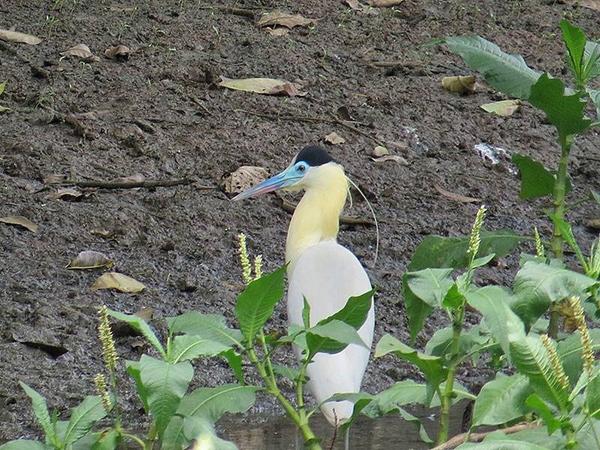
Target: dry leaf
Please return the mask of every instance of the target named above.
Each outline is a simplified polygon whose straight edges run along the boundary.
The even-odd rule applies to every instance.
[[[145,176],[142,174],[137,173],[133,175],[116,179],[115,182],[124,183],[140,183],[145,181]]]
[[[370,152],[371,156],[375,158],[379,158],[384,156],[389,155],[389,151],[386,147],[382,146],[377,146]]]
[[[78,254],[78,256],[71,261],[66,267],[68,269],[88,269],[105,268],[109,268],[113,266],[113,261],[108,258],[107,256],[102,253],[95,251],[83,251]]]
[[[592,218],[594,219],[589,219],[585,222],[585,226],[593,229],[600,230],[600,218]]]
[[[129,58],[130,50],[129,48],[123,45],[119,45],[117,46],[113,46],[106,49],[104,53],[105,56],[110,59],[120,59],[125,60]]]
[[[434,185],[434,188],[442,195],[454,201],[465,203],[481,202],[481,199],[472,197],[465,196],[448,191],[444,189],[437,185]]]
[[[501,101],[495,102],[481,105],[480,107],[487,112],[495,114],[499,116],[506,117],[510,116],[519,109],[521,104],[520,100],[505,100]]]
[[[345,0],[343,3],[350,7],[352,10],[371,15],[377,15],[379,12],[372,7],[368,5],[365,5],[361,3],[357,0]]]
[[[345,143],[346,141],[345,139],[335,132],[331,132],[331,133],[325,136],[324,138],[325,142],[327,142],[333,145],[336,145]]]
[[[91,287],[92,290],[107,289],[114,289],[121,292],[130,293],[139,293],[145,289],[145,285],[134,279],[121,273],[113,272],[107,272],[100,276]]]
[[[36,45],[42,42],[42,39],[35,36],[10,30],[6,30],[0,29],[0,40],[11,42],[23,43],[31,45]]]
[[[442,85],[447,91],[455,93],[466,94],[473,93],[475,88],[475,76],[469,75],[471,76],[456,76],[444,77],[442,80]]]
[[[280,95],[284,94],[290,96],[303,96],[307,94],[300,91],[298,86],[293,83],[283,80],[263,78],[231,79],[221,76],[221,80],[217,85],[230,89],[269,95]]]
[[[283,28],[271,28],[269,27],[265,29],[270,35],[278,37],[283,36],[289,34],[289,29]]]
[[[379,163],[383,163],[391,161],[395,162],[401,165],[408,165],[408,163],[405,158],[402,157],[398,155],[386,155],[376,158],[371,158],[373,162]]]
[[[90,231],[91,234],[106,239],[113,237],[115,235],[115,231],[111,231],[104,228],[95,228]]]
[[[54,199],[59,199],[67,201],[75,201],[81,198],[84,194],[80,191],[74,188],[60,188],[54,193],[50,194],[50,197]]]
[[[25,228],[34,233],[36,233],[38,229],[38,225],[34,223],[28,219],[22,216],[6,216],[4,217],[0,217],[0,222],[6,224],[20,226]]]
[[[268,171],[262,167],[252,166],[242,166],[224,178],[222,182],[222,187],[225,193],[232,194],[236,194],[241,192],[262,181],[268,177]]]
[[[64,175],[58,174],[52,174],[45,176],[43,179],[43,183],[46,184],[59,184],[65,181],[68,178]]]
[[[570,5],[574,5],[582,7],[585,7],[593,10],[600,11],[600,0],[562,0],[561,3],[564,3]]]
[[[257,25],[259,27],[265,27],[282,26],[290,29],[299,26],[307,26],[314,23],[313,19],[308,19],[300,15],[296,15],[279,11],[273,11],[273,12],[265,14],[258,20]]]
[[[403,3],[404,0],[369,0],[369,4],[372,6],[377,7],[389,7],[396,6],[402,3]]]
[[[61,53],[62,57],[70,56],[74,56],[90,62],[99,61],[99,58],[93,54],[87,45],[83,44],[78,44]]]

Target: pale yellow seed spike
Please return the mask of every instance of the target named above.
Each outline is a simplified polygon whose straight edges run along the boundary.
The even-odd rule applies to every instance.
[[[545,256],[545,250],[540,236],[537,227],[534,226],[534,237],[535,241],[536,255],[539,257],[544,258]]]
[[[569,381],[557,352],[556,347],[552,339],[550,339],[546,334],[540,336],[543,345],[546,349],[548,351],[549,357],[553,372],[557,378],[562,388],[567,392],[570,388]]]
[[[254,280],[258,279],[262,277],[262,255],[259,255],[255,257],[254,262]]]
[[[108,309],[104,304],[99,311],[99,324],[98,328],[99,336],[99,340],[101,341],[102,353],[105,365],[108,371],[112,374],[115,370],[117,365],[118,357],[115,346],[115,344],[109,320]]]
[[[101,398],[102,404],[106,412],[110,412],[113,406],[112,401],[109,394],[105,377],[103,374],[98,374],[94,377],[94,381],[96,388],[97,392]]]
[[[573,313],[574,318],[577,324],[577,328],[580,333],[580,337],[582,345],[582,357],[584,369],[589,376],[592,374],[595,358],[591,339],[585,318],[584,312],[579,297],[570,297],[568,301]]]
[[[473,224],[470,236],[468,252],[474,259],[479,251],[481,239],[481,231],[485,218],[486,213],[487,211],[485,205],[482,205],[477,212],[475,220]]]
[[[241,268],[242,268],[242,278],[244,283],[248,284],[252,281],[251,272],[252,274],[252,269],[250,261],[248,254],[246,240],[246,235],[241,232],[238,236],[239,256]]]

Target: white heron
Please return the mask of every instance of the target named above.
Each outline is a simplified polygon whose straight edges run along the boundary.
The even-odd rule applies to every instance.
[[[237,195],[234,200],[244,199],[280,189],[306,191],[293,214],[288,231],[286,246],[286,259],[289,283],[287,297],[288,320],[290,324],[302,325],[303,298],[306,298],[310,306],[310,322],[311,326],[343,308],[350,297],[364,294],[372,288],[365,270],[354,254],[336,242],[339,229],[339,218],[346,202],[349,185],[343,167],[332,159],[325,150],[317,146],[307,146],[299,152],[288,167],[282,172]],[[368,361],[374,333],[374,306],[371,298],[371,307],[365,322],[357,332],[368,348],[353,344],[336,354],[319,353],[307,367],[308,389],[319,404],[337,393],[354,393],[359,392]],[[348,401],[322,403],[321,411],[332,425],[338,426],[352,416],[353,404]]]

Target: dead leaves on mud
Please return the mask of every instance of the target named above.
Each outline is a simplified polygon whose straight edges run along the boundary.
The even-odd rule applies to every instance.
[[[286,95],[291,97],[296,96],[304,96],[308,93],[301,91],[299,85],[284,80],[265,78],[232,79],[221,76],[221,80],[218,84],[219,86],[230,89],[267,95]]]
[[[12,216],[8,216],[0,217],[0,223],[17,226],[24,228],[34,233],[37,233],[39,226],[27,218],[22,216],[14,215]]]
[[[91,287],[92,290],[110,289],[125,293],[137,293],[141,292],[145,289],[145,285],[131,277],[117,272],[107,272],[100,276]]]
[[[102,253],[95,251],[83,251],[78,254],[78,256],[71,261],[66,267],[67,269],[76,270],[82,270],[104,268],[109,268],[113,266],[113,261],[106,256]]]
[[[222,179],[221,187],[226,194],[237,194],[264,180],[268,177],[268,173],[265,168],[257,166],[242,166]]]
[[[32,35],[11,30],[0,29],[0,40],[8,42],[22,43],[30,45],[37,45],[42,42],[42,39]]]
[[[288,13],[280,11],[273,11],[262,16],[257,22],[257,26],[261,28],[268,27],[274,27],[278,26],[290,29],[297,27],[306,27],[314,24],[314,20],[306,18],[301,15]]]

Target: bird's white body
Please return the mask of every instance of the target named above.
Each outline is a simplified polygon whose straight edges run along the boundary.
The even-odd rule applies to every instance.
[[[363,294],[371,289],[371,284],[361,264],[351,252],[333,240],[323,241],[308,248],[299,256],[289,276],[288,301],[288,319],[291,324],[302,326],[303,299],[306,298],[310,306],[310,326],[315,325],[319,321],[339,311],[350,297]],[[337,354],[318,353],[307,369],[308,383],[307,387],[318,402],[322,402],[336,393],[360,392],[361,383],[369,358],[370,350],[357,344],[352,344]],[[331,424],[339,424],[352,415],[353,405],[350,401],[325,403],[320,409]],[[374,311],[372,307],[365,322],[358,332],[364,343],[370,348],[373,340],[374,318]]]

